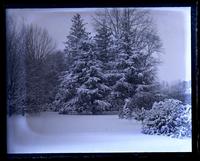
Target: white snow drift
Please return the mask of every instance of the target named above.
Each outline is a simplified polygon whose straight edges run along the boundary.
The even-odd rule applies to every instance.
[[[91,152],[89,153],[98,152],[191,152],[191,138],[180,139],[172,138],[166,136],[148,135],[142,134],[140,122],[133,120],[120,120],[117,115],[59,115],[54,112],[46,112],[33,116],[16,116],[8,117],[8,153],[78,153]]]

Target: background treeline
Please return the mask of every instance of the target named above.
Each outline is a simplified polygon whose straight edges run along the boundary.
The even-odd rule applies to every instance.
[[[6,39],[7,49],[7,101],[8,111],[9,115],[16,113],[31,113],[41,111],[45,104],[51,103],[54,99],[59,81],[58,77],[61,71],[65,70],[64,54],[63,52],[55,50],[55,43],[49,35],[47,30],[41,28],[33,24],[29,25],[17,25],[15,21],[11,17],[7,17]]]
[[[34,25],[21,25],[19,28],[9,16],[7,19],[7,72],[8,110],[9,114],[16,113],[32,113],[49,110],[58,112],[64,114],[98,114],[107,111],[119,111],[119,116],[123,117],[125,112],[131,113],[136,109],[150,109],[155,101],[160,101],[166,98],[174,98],[185,102],[191,100],[186,98],[185,86],[180,86],[185,82],[179,82],[172,86],[159,83],[157,76],[157,69],[160,62],[160,55],[162,52],[162,44],[150,14],[147,10],[135,9],[116,9],[107,9],[97,12],[93,18],[95,32],[91,34],[87,30],[86,25],[80,14],[75,14],[72,19],[72,25],[69,33],[66,38],[64,51],[57,51],[56,46],[46,30]]]

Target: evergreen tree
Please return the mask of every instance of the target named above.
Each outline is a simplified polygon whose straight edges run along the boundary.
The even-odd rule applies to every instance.
[[[80,53],[78,53],[82,50],[87,50],[88,46],[87,42],[89,39],[89,34],[91,33],[86,32],[85,25],[83,22],[83,20],[80,15],[81,14],[77,14],[73,16],[72,21],[72,27],[70,28],[70,32],[65,43],[65,51],[67,56],[67,62],[69,62],[69,64],[74,64],[74,61],[77,61],[79,58]],[[70,66],[69,67],[70,69]]]
[[[77,95],[79,101],[79,105],[77,105],[77,108],[78,112],[82,112],[84,110],[92,112],[92,114],[95,114],[109,109],[110,105],[107,101],[106,98],[106,97],[110,91],[110,88],[106,85],[105,84],[106,80],[102,72],[101,73],[102,69],[97,66],[99,65],[95,65],[95,61],[89,63],[88,65],[88,69],[86,72],[86,79],[84,83],[78,88]]]
[[[118,71],[121,73],[121,77],[116,83],[114,87],[114,97],[118,104],[120,109],[122,108],[126,98],[130,97],[130,98],[134,98],[138,95],[143,96],[139,98],[141,99],[146,98],[146,95],[150,94],[153,88],[151,88],[155,82],[156,78],[156,67],[158,60],[154,54],[159,52],[161,46],[160,41],[154,29],[153,30],[152,22],[147,13],[141,11],[129,9],[124,9],[121,13],[121,31],[119,37],[120,37],[118,52],[118,57],[116,61]],[[145,86],[147,90],[142,92],[136,89],[141,86]],[[148,24],[150,29],[142,28]],[[139,27],[141,24],[143,24],[143,26]],[[135,101],[134,99],[129,102]],[[138,19],[141,16],[142,19]],[[142,17],[141,15],[146,15]],[[152,39],[152,43],[150,42]]]
[[[98,60],[102,63],[102,67],[106,69],[104,70],[108,70],[109,68],[109,64],[114,58],[112,44],[113,46],[113,43],[111,35],[111,31],[107,28],[105,20],[102,25],[97,28],[96,27],[96,32],[97,32],[94,38],[95,39],[95,43],[96,47],[95,49],[97,57],[97,61]]]
[[[75,113],[73,112],[82,113],[90,113],[95,114],[99,112],[101,112],[109,108],[110,104],[106,101],[105,102],[105,98],[109,91],[109,87],[104,84],[106,81],[101,69],[95,59],[95,54],[94,54],[91,49],[90,51],[86,52],[81,56],[79,57],[79,61],[75,62],[73,70],[72,70],[68,72],[63,76],[59,91],[57,95],[55,103],[58,105],[57,110],[61,113]]]
[[[68,69],[61,78],[61,83],[59,87],[59,89],[54,102],[56,108],[55,109],[56,111],[60,111],[61,113],[65,113],[65,111],[70,112],[71,109],[71,111],[75,111],[75,106],[70,105],[75,102],[71,99],[74,99],[78,86],[82,83],[80,79],[79,78],[83,75],[82,70],[85,67],[86,63],[83,59],[81,61],[81,57],[84,58],[84,54],[85,56],[89,48],[85,48],[90,44],[88,42],[90,41],[89,37],[89,33],[85,31],[85,23],[84,25],[83,20],[80,15],[81,14],[77,14],[72,17],[72,27],[70,28],[70,32],[65,43],[66,44],[65,49],[66,57],[66,61],[68,64]],[[71,101],[72,103],[68,102]]]
[[[105,81],[104,84],[106,84],[111,90],[112,92],[112,87],[115,83],[118,78],[117,79],[116,74],[114,70],[115,68],[115,48],[112,33],[110,29],[108,27],[107,23],[105,19],[103,19],[101,25],[97,25],[96,28],[96,34],[94,38],[95,42],[95,53],[97,56],[97,60],[99,65],[100,63],[102,71],[105,77]],[[116,110],[115,106],[112,103],[112,97],[110,92],[105,99],[110,103],[110,109],[108,110]]]
[[[79,13],[72,18],[72,25],[70,33],[68,37],[66,49],[68,55],[74,55],[73,60],[71,66],[71,70],[67,71],[65,75],[61,78],[62,80],[58,93],[55,100],[56,110],[62,113],[71,113],[75,112],[82,113],[86,113],[90,112],[94,114],[97,112],[100,112],[106,109],[109,105],[104,99],[110,88],[104,84],[105,80],[102,72],[101,65],[97,59],[97,55],[94,51],[94,44],[86,31],[82,20]]]

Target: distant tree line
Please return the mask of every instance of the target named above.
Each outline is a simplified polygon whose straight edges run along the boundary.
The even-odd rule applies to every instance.
[[[32,113],[42,111],[45,104],[51,103],[54,99],[59,81],[58,77],[59,77],[61,71],[65,70],[64,54],[63,52],[55,50],[55,43],[46,30],[32,24],[28,25],[23,24],[23,25],[18,26],[12,17],[7,17],[6,39],[7,49],[6,53],[7,55],[7,100],[8,114],[11,115],[14,113]]]

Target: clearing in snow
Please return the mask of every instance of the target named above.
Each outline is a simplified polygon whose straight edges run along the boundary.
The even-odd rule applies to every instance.
[[[119,119],[117,115],[59,115],[54,112],[46,112],[32,116],[16,116],[8,117],[8,154],[15,153],[74,153],[113,152],[191,152],[191,139],[189,138],[179,139],[166,136],[150,135],[141,134],[141,123],[135,120],[125,120]]]

